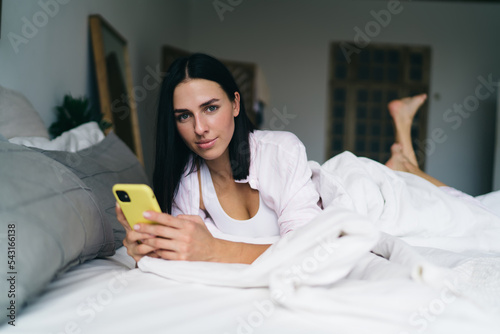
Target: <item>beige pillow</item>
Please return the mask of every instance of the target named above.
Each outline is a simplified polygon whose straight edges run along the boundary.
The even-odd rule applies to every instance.
[[[15,137],[40,137],[49,138],[48,131],[36,110],[23,94],[0,86],[0,132],[5,138],[9,139]]]

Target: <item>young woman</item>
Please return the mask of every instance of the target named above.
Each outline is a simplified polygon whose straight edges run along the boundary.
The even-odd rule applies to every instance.
[[[156,158],[153,185],[163,213],[146,212],[144,216],[158,224],[137,224],[131,229],[118,206],[117,218],[128,231],[124,242],[130,256],[139,261],[144,255],[171,260],[183,260],[251,263],[271,245],[231,241],[240,239],[279,237],[305,224],[320,213],[319,196],[311,180],[311,175],[304,146],[295,135],[287,132],[254,130],[245,112],[245,107],[238,88],[231,74],[221,62],[205,54],[195,54],[188,57],[176,60],[169,69],[162,85],[158,112],[156,142]]]
[[[117,218],[127,231],[124,243],[130,256],[138,261],[144,256],[175,260],[251,263],[267,249],[271,243],[258,244],[255,240],[277,238],[307,223],[321,212],[319,195],[312,181],[304,145],[292,134],[287,132],[254,130],[246,114],[239,90],[230,72],[217,60],[201,53],[174,61],[162,84],[158,113],[156,141],[156,158],[153,185],[163,213],[145,212],[145,217],[158,224],[136,224],[133,231],[117,205]],[[449,193],[480,204],[477,200],[443,184],[420,170],[411,143],[411,125],[415,114],[426,98],[425,94],[390,102],[388,106],[396,129],[396,142],[393,146],[391,159],[385,164],[390,168],[415,174],[429,181]],[[248,239],[255,242],[240,242]]]

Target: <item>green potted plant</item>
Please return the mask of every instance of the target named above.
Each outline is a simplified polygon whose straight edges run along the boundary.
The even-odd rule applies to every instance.
[[[56,107],[57,119],[49,128],[49,132],[54,138],[62,134],[62,133],[85,123],[93,121],[97,122],[100,128],[103,132],[112,125],[112,124],[102,119],[102,114],[91,109],[89,101],[87,97],[75,98],[69,94],[65,94],[62,104]]]

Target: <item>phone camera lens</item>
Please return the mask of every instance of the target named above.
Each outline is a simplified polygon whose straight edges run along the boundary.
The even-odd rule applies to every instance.
[[[118,191],[120,190],[116,191],[116,193],[119,199],[123,202],[130,202],[130,199],[128,195],[125,191]]]

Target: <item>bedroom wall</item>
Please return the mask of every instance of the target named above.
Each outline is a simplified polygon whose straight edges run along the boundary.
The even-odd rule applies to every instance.
[[[189,50],[207,52],[219,57],[257,62],[267,78],[272,101],[265,111],[266,127],[281,127],[298,135],[307,147],[309,158],[321,162],[325,160],[325,127],[328,98],[327,93],[328,52],[330,42],[340,40],[354,41],[355,27],[364,28],[367,23],[374,20],[370,12],[387,9],[388,1],[318,0],[313,1],[259,0],[191,0],[189,40]],[[442,143],[430,140],[426,171],[446,183],[471,194],[479,194],[491,190],[492,176],[496,94],[492,94],[470,112],[466,111],[463,117],[454,112],[447,117],[455,117],[453,121],[442,119],[446,111],[455,105],[474,102],[479,77],[486,79],[491,75],[497,80],[500,76],[500,45],[497,34],[500,29],[500,4],[464,2],[455,3],[434,1],[418,2],[402,2],[400,13],[392,16],[389,24],[381,29],[379,34],[371,39],[371,43],[398,43],[431,45],[432,49],[432,69],[429,110],[428,133],[435,129],[442,129],[447,139]],[[285,107],[289,119],[282,118]]]
[[[195,51],[208,52],[221,57],[257,62],[264,71],[271,94],[271,102],[265,111],[265,127],[281,128],[296,133],[306,146],[310,159],[324,162],[326,130],[328,48],[331,41],[342,40],[353,41],[355,28],[374,20],[369,11],[387,9],[387,1],[321,0],[308,1],[220,0],[106,0],[3,0],[2,21],[2,35],[0,41],[0,84],[23,92],[36,107],[48,127],[54,119],[54,106],[60,103],[65,93],[95,95],[91,69],[87,16],[98,12],[128,40],[134,86],[142,87],[142,80],[159,65],[160,45],[167,44]],[[460,117],[461,124],[444,120],[442,115],[455,105],[474,98],[479,76],[487,79],[490,74],[497,80],[500,76],[500,44],[496,35],[500,27],[500,5],[484,3],[454,3],[434,1],[418,2],[400,2],[403,9],[371,42],[425,44],[433,47],[430,110],[428,132],[439,128],[444,130],[447,140],[443,143],[435,143],[427,161],[426,171],[447,183],[471,194],[479,194],[489,190],[492,183],[494,121],[496,99],[493,94],[481,102],[468,118]],[[148,91],[146,97],[137,103],[147,170],[151,176],[154,140],[152,134],[156,93]],[[15,50],[7,35],[11,32],[21,35],[25,20],[33,22],[33,16],[43,10],[41,4],[60,2],[59,11]]]
[[[54,107],[62,102],[63,94],[70,93],[74,96],[90,95],[96,102],[95,85],[90,60],[92,56],[89,46],[88,14],[100,14],[119,32],[127,39],[134,87],[143,87],[143,78],[157,72],[161,53],[160,47],[163,43],[185,48],[187,40],[187,32],[184,27],[187,16],[188,4],[183,1],[148,0],[145,7],[145,1],[133,0],[21,0],[3,0],[0,46],[0,85],[22,92],[32,103],[41,116],[47,128],[55,119]],[[150,175],[152,170],[151,162],[153,154],[152,121],[156,96],[154,91],[146,91],[147,94],[136,97],[142,136],[146,167]],[[17,34],[24,42],[10,41],[9,33]],[[37,30],[28,30],[31,23]]]

